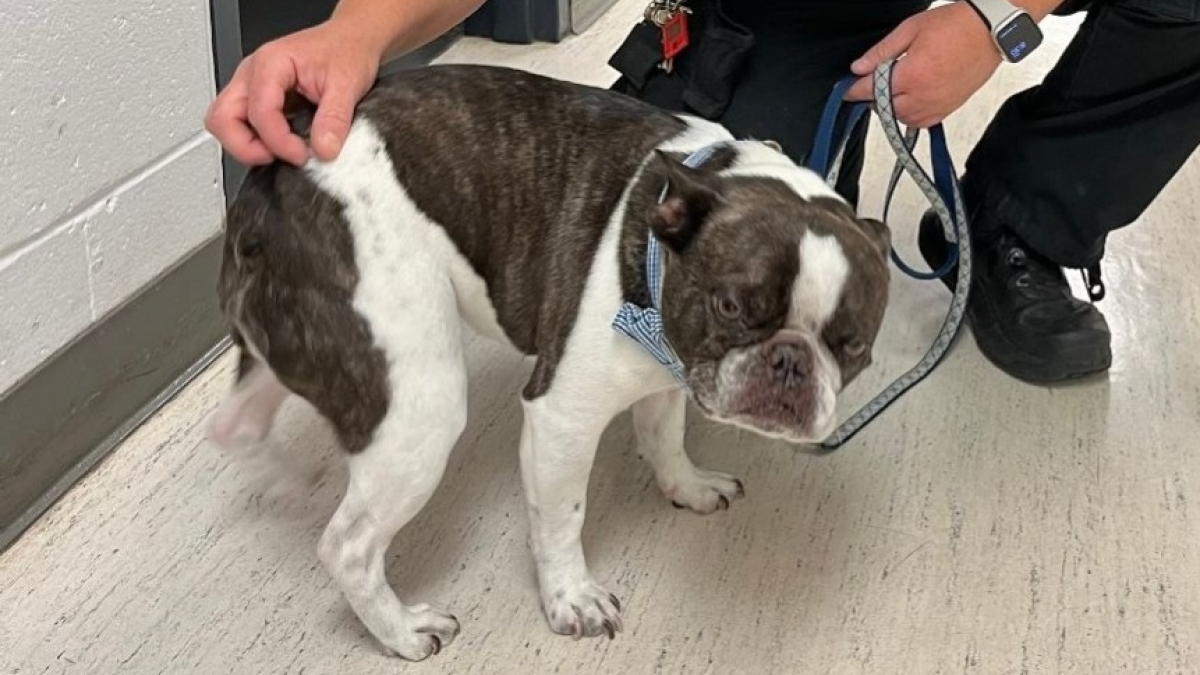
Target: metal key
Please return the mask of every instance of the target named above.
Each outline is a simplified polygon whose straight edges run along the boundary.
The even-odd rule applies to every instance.
[[[644,12],[645,18],[663,30],[680,13],[691,14],[691,9],[683,5],[683,0],[653,0]],[[664,54],[664,59],[657,66],[669,74],[673,69],[674,54]]]
[[[671,10],[669,7],[669,0],[652,0],[645,10],[644,15],[645,20],[649,21],[660,27],[664,24],[671,14]]]

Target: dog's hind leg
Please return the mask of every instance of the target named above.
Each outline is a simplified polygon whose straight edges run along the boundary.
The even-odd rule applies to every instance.
[[[364,442],[358,449],[350,442],[348,490],[320,540],[319,551],[322,562],[336,580],[355,613],[386,650],[408,660],[421,660],[437,653],[457,636],[460,623],[452,616],[424,605],[405,606],[390,587],[385,574],[385,554],[395,534],[424,508],[442,478],[448,458],[467,421],[467,376],[462,333],[451,292],[447,287],[446,299],[427,296],[422,303],[412,303],[407,316],[397,316],[385,325],[374,325],[378,345],[386,355],[387,408],[378,424],[368,433],[351,429],[353,417],[341,422],[336,414],[331,417],[343,440],[358,438]],[[349,370],[340,380],[354,380]],[[362,387],[350,386],[346,392],[350,394]],[[347,416],[353,414],[352,406],[346,406]]]
[[[686,395],[680,389],[650,395],[632,405],[632,417],[638,441],[639,454],[649,462],[655,471],[657,482],[664,495],[678,507],[685,507],[702,514],[706,514],[729,507],[731,501],[745,495],[741,481],[727,474],[703,470],[696,467],[687,455],[684,444],[686,404]]]
[[[239,445],[260,443],[268,436],[279,408],[290,394],[267,364],[258,361],[245,347],[236,347],[239,351],[238,380],[233,390],[209,419],[207,430],[209,439],[220,447],[229,448]]]
[[[385,573],[385,554],[395,534],[424,507],[442,477],[448,456],[457,436],[457,429],[429,424],[398,414],[386,418],[374,441],[362,452],[350,457],[348,490],[320,540],[320,557],[358,617],[386,650],[405,659],[419,661],[437,653],[454,639],[460,628],[457,618],[424,605],[404,606],[389,585]]]

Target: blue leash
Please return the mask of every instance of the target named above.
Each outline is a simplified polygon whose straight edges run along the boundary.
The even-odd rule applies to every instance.
[[[942,223],[946,240],[957,245],[938,270],[922,273],[906,263],[893,247],[890,258],[906,275],[923,280],[940,279],[958,264],[957,282],[946,318],[932,344],[920,361],[845,421],[822,444],[818,454],[827,454],[842,446],[903,395],[930,374],[943,360],[962,326],[971,282],[972,262],[968,224],[957,176],[941,123],[929,129],[933,177],[929,176],[913,154],[920,130],[912,129],[902,133],[894,114],[891,90],[891,80],[894,62],[881,64],[873,75],[874,109],[889,143],[897,156],[885,200],[883,219],[887,223],[889,208],[901,175],[907,172],[930,202]],[[857,78],[848,75],[836,84],[824,109],[808,164],[810,168],[826,179],[831,188],[836,184],[843,154],[849,138],[872,106],[863,102],[844,103],[843,96]],[[841,134],[837,134],[839,112],[847,110]]]

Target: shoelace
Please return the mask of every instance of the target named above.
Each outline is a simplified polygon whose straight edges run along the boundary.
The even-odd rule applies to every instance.
[[[1008,250],[1003,259],[1004,266],[1011,270],[1019,271],[1013,279],[1014,286],[1027,292],[1034,287],[1034,278],[1037,277],[1044,281],[1055,282],[1062,281],[1053,271],[1039,261],[1031,262],[1029,253],[1010,237],[1001,240],[1001,246]]]
[[[1004,263],[1009,269],[1020,270],[1013,280],[1015,287],[1027,292],[1036,287],[1035,280],[1050,282],[1056,290],[1054,294],[1057,298],[1057,289],[1066,282],[1060,275],[1059,267],[1051,261],[1038,258],[1035,254],[1030,254],[1016,238],[1010,237],[1002,240],[1001,246],[1009,250],[1004,257]],[[1102,278],[1100,263],[1095,263],[1079,270],[1090,301],[1094,303],[1102,300],[1106,291]]]
[[[1101,263],[1097,262],[1085,268],[1080,270],[1081,274],[1090,299],[1094,303],[1099,302],[1104,299],[1106,292],[1106,288],[1103,282],[1102,277]]]

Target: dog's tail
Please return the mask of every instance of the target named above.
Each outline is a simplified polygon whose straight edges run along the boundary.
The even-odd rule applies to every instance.
[[[224,448],[254,444],[264,439],[269,430],[278,402],[282,400],[279,383],[261,357],[268,352],[267,337],[247,311],[248,301],[251,307],[267,272],[267,246],[272,222],[280,216],[274,187],[278,166],[265,166],[251,169],[228,209],[224,225],[224,242],[217,286],[219,304],[227,324],[230,338],[237,355],[236,381],[230,394],[209,420],[207,431],[210,441]]]

